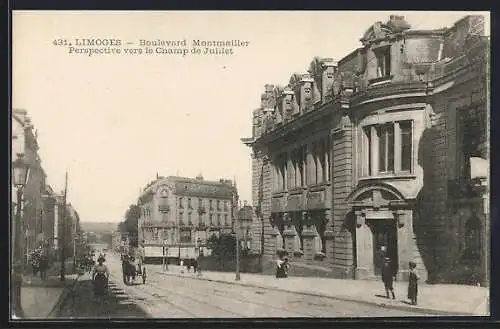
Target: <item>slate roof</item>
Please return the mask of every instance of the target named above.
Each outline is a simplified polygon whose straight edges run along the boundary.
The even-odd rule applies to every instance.
[[[177,195],[196,197],[220,199],[232,199],[233,193],[237,193],[236,188],[231,180],[211,181],[198,178],[193,178],[174,176],[168,176],[168,177],[159,179],[157,182],[153,182],[147,187],[142,196],[144,196],[152,191],[152,189],[156,184],[161,185],[165,184],[173,187],[173,193]]]
[[[236,193],[235,188],[230,181],[219,182],[217,181],[209,181],[197,179],[181,177],[172,176],[167,178],[174,182],[174,193],[178,195],[213,198],[230,199],[233,197],[233,193]]]

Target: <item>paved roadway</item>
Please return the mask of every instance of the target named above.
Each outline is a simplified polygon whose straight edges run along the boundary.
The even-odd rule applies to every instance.
[[[108,254],[107,264],[111,272],[110,293],[104,300],[97,300],[93,297],[90,280],[87,275],[79,281],[74,292],[63,307],[60,317],[85,318],[91,317],[104,318],[129,317],[136,318],[232,318],[255,317],[352,317],[375,316],[415,316],[420,314],[390,309],[369,305],[284,292],[270,291],[262,289],[165,275],[156,271],[157,267],[153,265],[149,266],[147,281],[143,286],[140,276],[132,286],[123,284],[121,276],[121,263],[117,257]]]

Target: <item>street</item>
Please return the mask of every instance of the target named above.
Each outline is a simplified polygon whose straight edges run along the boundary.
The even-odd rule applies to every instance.
[[[165,275],[158,272],[158,267],[153,265],[149,266],[147,281],[143,286],[140,276],[133,285],[128,286],[123,283],[121,275],[121,263],[115,255],[108,255],[106,263],[111,272],[110,288],[108,296],[102,300],[94,299],[91,282],[88,275],[81,278],[77,284],[73,293],[64,305],[59,317],[64,318],[115,318],[119,317],[142,318],[150,317],[155,318],[229,318],[252,317],[352,317],[375,316],[414,316],[418,314],[362,304],[284,292],[271,291],[262,289]]]

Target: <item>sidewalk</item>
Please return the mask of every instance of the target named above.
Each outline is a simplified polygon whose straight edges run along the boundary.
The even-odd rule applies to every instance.
[[[229,272],[219,272],[203,271],[201,276],[193,273],[188,273],[185,268],[174,265],[169,265],[168,272],[163,272],[158,268],[156,272],[168,275],[172,275],[210,281],[276,290],[337,299],[354,302],[376,305],[389,308],[422,313],[430,315],[466,315],[489,316],[489,288],[463,285],[441,284],[432,285],[424,284],[419,284],[418,305],[411,305],[406,298],[408,282],[393,282],[396,295],[395,300],[385,298],[385,292],[382,282],[363,280],[351,280],[311,277],[291,277],[284,279],[277,279],[273,276],[256,274],[240,273],[241,281],[235,281],[235,273]]]
[[[59,275],[60,264],[55,264],[48,271],[46,280],[42,281],[39,274],[35,277],[31,275],[27,275],[23,276],[23,282],[21,290],[21,303],[26,319],[44,319],[49,317],[52,313],[56,311],[60,303],[64,299],[65,295],[75,283],[78,277],[78,274],[73,274],[71,261],[66,264],[66,270],[65,281],[61,283]]]

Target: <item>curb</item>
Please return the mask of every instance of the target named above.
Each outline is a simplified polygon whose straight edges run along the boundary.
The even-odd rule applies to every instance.
[[[76,285],[82,275],[78,274],[77,276],[72,283],[65,288],[62,293],[59,297],[56,303],[52,309],[49,313],[46,318],[50,318],[57,317],[57,314],[61,309],[63,305],[66,301],[70,294],[70,293]]]
[[[477,316],[479,317],[488,315],[481,315],[471,312],[465,312],[459,313],[451,311],[439,310],[427,308],[416,308],[411,306],[399,305],[395,305],[375,302],[356,299],[344,296],[334,296],[310,292],[300,291],[291,291],[286,289],[250,283],[233,282],[194,276],[190,276],[174,273],[156,272],[168,276],[173,276],[197,280],[201,280],[226,284],[231,285],[237,285],[270,290],[297,294],[331,299],[362,304],[378,306],[379,307],[405,311],[410,311],[415,313],[430,314],[438,316]]]

